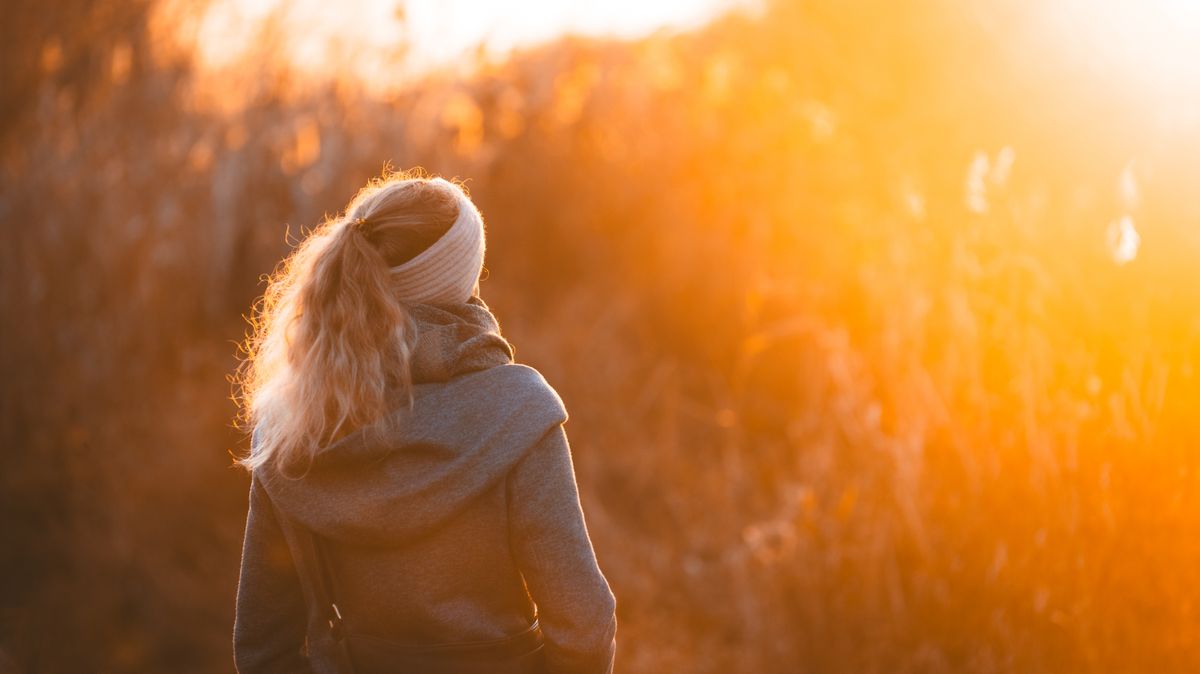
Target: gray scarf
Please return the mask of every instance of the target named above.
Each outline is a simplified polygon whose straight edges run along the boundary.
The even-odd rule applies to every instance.
[[[408,307],[417,328],[417,340],[411,362],[413,384],[444,381],[459,375],[513,362],[515,353],[513,346],[501,335],[498,321],[484,301],[479,296],[471,296],[466,302],[449,304],[415,304]]]
[[[446,305],[412,305],[409,309],[419,328],[413,360],[413,405],[399,404],[380,422],[355,430],[320,451],[300,480],[283,476],[270,464],[256,472],[277,506],[306,526],[326,536],[362,544],[395,545],[435,528],[500,479],[550,430],[568,419],[560,396],[535,369],[513,361],[514,347],[500,335],[498,323],[482,300],[474,296],[466,302]]]

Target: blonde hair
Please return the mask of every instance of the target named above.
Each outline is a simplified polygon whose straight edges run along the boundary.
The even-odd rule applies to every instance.
[[[411,358],[415,335],[410,314],[392,287],[390,268],[412,259],[444,235],[460,214],[459,187],[440,180],[392,172],[372,181],[355,196],[341,216],[326,220],[306,237],[269,278],[267,288],[250,319],[252,329],[243,346],[245,356],[234,379],[242,424],[254,428],[257,444],[238,464],[252,470],[273,462],[281,468],[309,463],[320,448],[352,431],[378,420],[387,412],[388,390],[394,388],[411,403]]]

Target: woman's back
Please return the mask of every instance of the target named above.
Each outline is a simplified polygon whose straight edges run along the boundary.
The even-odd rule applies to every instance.
[[[322,537],[347,629],[412,644],[477,641],[510,636],[528,627],[536,612],[530,598],[539,599],[539,617],[553,671],[608,671],[615,628],[613,597],[595,562],[580,510],[563,422],[568,418],[559,397],[535,369],[508,361],[510,352],[489,343],[483,330],[473,335],[474,348],[461,348],[472,340],[446,339],[449,334],[461,335],[468,324],[455,320],[450,331],[427,322],[417,347],[429,369],[415,371],[412,408],[402,407],[382,423],[349,434],[317,456],[303,476],[288,476],[268,466],[255,472],[242,573],[257,577],[272,569],[280,596],[266,595],[247,583],[239,590],[237,635],[239,666],[246,672],[257,668],[256,658],[294,656],[306,634],[314,661],[333,653],[322,609],[312,600],[287,630],[257,630],[296,596],[316,571],[305,573],[304,530]],[[449,351],[454,360],[438,368],[436,359]],[[477,297],[468,306],[487,312]],[[451,313],[425,307],[425,315]],[[299,569],[288,570],[284,552]],[[440,371],[447,380],[429,380]]]
[[[299,452],[289,460],[261,460],[264,431],[273,431],[270,414],[259,418],[252,444],[252,481],[234,634],[235,659],[241,674],[262,671],[338,671],[338,649],[329,625],[328,594],[334,594],[345,632],[404,644],[427,645],[498,640],[526,631],[536,617],[540,623],[547,672],[610,672],[616,627],[614,598],[598,567],[584,526],[564,425],[568,415],[558,395],[535,369],[513,362],[513,351],[483,300],[473,293],[465,301],[407,302],[409,338],[405,347],[408,381],[389,380],[382,407],[387,412],[311,452]]]

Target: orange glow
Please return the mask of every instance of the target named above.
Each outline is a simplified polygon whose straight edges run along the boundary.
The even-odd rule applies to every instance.
[[[498,53],[552,39],[565,32],[595,35],[633,36],[664,27],[679,28],[701,23],[723,9],[750,4],[745,0],[665,0],[651,3],[628,0],[615,0],[604,3],[574,3],[551,0],[524,0],[502,3],[473,0],[413,0],[399,4],[391,0],[354,0],[335,4],[308,1],[284,3],[278,0],[218,1],[205,11],[198,28],[198,54],[209,67],[224,68],[237,63],[252,51],[268,25],[280,42],[277,56],[302,72],[321,76],[356,77],[376,88],[397,87],[416,72],[470,62],[472,53],[481,46]]]
[[[402,3],[235,3],[115,3],[93,16],[51,0],[55,21],[32,21],[7,47],[0,216],[9,227],[0,290],[11,423],[0,424],[0,514],[17,606],[0,632],[0,654],[53,671],[223,671],[246,485],[227,466],[246,439],[230,428],[227,375],[262,278],[315,225],[388,164],[462,179],[485,216],[489,240],[482,292],[524,361],[539,368],[565,399],[582,501],[601,564],[619,600],[619,672],[1200,672],[1200,3],[1181,0],[780,0],[686,3]]]

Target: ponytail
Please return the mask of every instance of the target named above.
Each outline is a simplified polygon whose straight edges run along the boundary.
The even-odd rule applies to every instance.
[[[368,220],[344,218],[327,224],[310,236],[272,278],[255,319],[255,336],[250,339],[240,379],[248,399],[245,406],[259,441],[250,454],[238,462],[251,470],[272,462],[281,468],[310,463],[317,450],[349,432],[381,417],[386,412],[387,390],[394,387],[411,397],[410,363],[412,330],[408,313],[391,291],[388,264],[368,239]]]
[[[416,339],[415,326],[403,302],[430,299],[420,293],[400,293],[405,282],[417,275],[423,279],[420,290],[461,291],[460,276],[439,273],[449,255],[473,282],[482,263],[482,223],[460,188],[446,181],[392,173],[371,182],[356,195],[342,217],[326,221],[304,240],[273,275],[251,319],[252,330],[244,348],[245,357],[235,377],[242,428],[252,427],[255,438],[250,454],[238,463],[252,470],[271,463],[282,469],[309,465],[317,452],[340,437],[383,418],[395,395],[412,403],[411,358]],[[405,265],[436,243],[441,248],[411,265]]]

